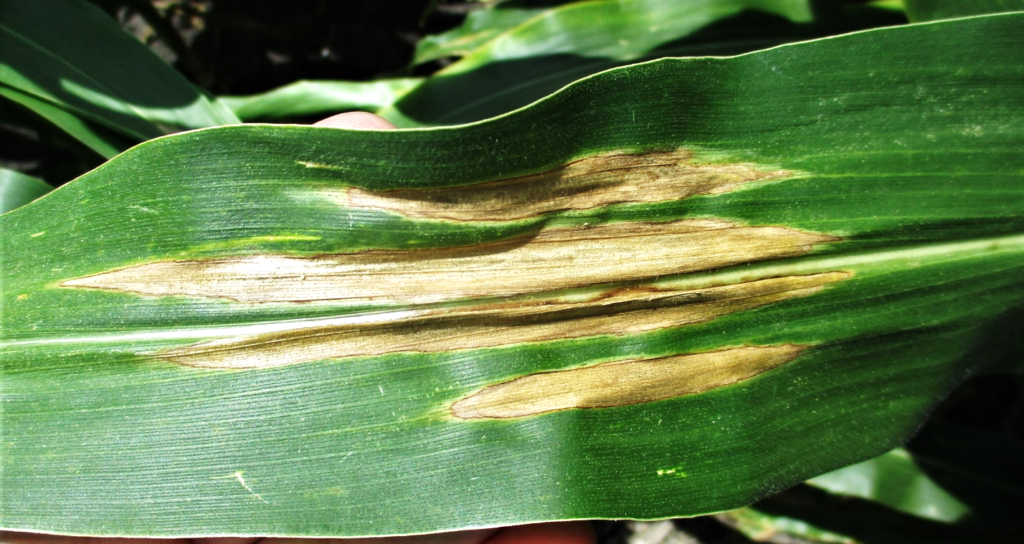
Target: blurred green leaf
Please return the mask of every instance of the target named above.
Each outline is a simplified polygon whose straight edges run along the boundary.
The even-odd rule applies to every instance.
[[[213,126],[240,122],[228,109],[206,96],[134,38],[126,33],[102,11],[83,0],[35,0],[31,2],[0,0],[0,83],[27,95],[136,140],[145,140],[178,130]]]
[[[732,527],[756,542],[778,542],[788,544],[820,543],[825,544],[856,544],[856,540],[851,537],[821,529],[808,522],[798,518],[781,515],[774,515],[762,512],[752,507],[745,507],[719,514],[715,517],[728,526]]]
[[[873,7],[898,11],[905,12],[905,0],[868,0],[867,4]]]
[[[790,535],[816,542],[1017,542],[1024,533],[1019,517],[1019,506],[1024,503],[1024,473],[1019,460],[1024,459],[1024,442],[997,433],[932,421],[904,448],[899,448],[875,458],[813,478],[806,483],[831,492],[826,494],[799,488],[753,506],[724,514],[722,519],[752,537],[768,539],[776,535]],[[946,530],[905,517],[896,512],[947,524]],[[870,500],[862,503],[849,497]]]
[[[1024,532],[1024,526],[1019,517],[1020,505],[1024,504],[1024,466],[1021,462],[1024,457],[1024,442],[990,431],[940,423],[933,423],[926,426],[913,440],[908,447],[917,465],[939,484],[971,508],[974,524],[1014,523]]]
[[[904,0],[906,11],[910,19],[915,22],[922,22],[968,16],[1017,11],[1024,11],[1024,0]]]
[[[53,187],[41,180],[6,168],[0,168],[0,213],[8,212],[24,205],[42,196],[51,191]]]
[[[400,127],[447,125],[471,122],[506,113],[540,98],[569,83],[601,71],[640,60],[672,56],[734,55],[785,43],[866,28],[904,23],[902,15],[888,10],[809,0],[697,0],[685,2],[674,0],[603,0],[563,5],[543,11],[485,41],[460,60],[439,71],[392,106],[378,112]],[[477,20],[469,19],[466,32],[473,35]]]
[[[66,110],[2,84],[0,84],[0,96],[9,100],[29,110],[65,132],[104,158],[110,158],[128,148],[133,144],[131,140],[104,127],[86,120]]]
[[[535,16],[546,12],[550,8],[531,8],[515,6],[511,7],[506,4],[498,3],[470,13],[462,25],[445,33],[423,37],[417,44],[413,64],[419,64],[447,57],[462,57],[468,55],[479,47],[503,33],[524,23]]]
[[[748,535],[763,538],[771,542],[788,542],[791,535],[814,542],[830,543],[901,544],[921,543],[936,544],[961,544],[967,542],[980,542],[1006,544],[1015,542],[1014,537],[986,527],[968,528],[925,519],[893,510],[873,501],[842,495],[835,495],[812,486],[801,485],[737,511],[726,513],[722,517]],[[773,535],[778,540],[768,540]]]
[[[41,179],[55,186],[65,183],[102,164],[103,157],[59,127],[33,111],[6,97],[0,95],[0,120],[6,144],[0,152],[0,159],[10,168]],[[0,84],[0,89],[17,92]],[[106,130],[94,125],[90,129]]]
[[[970,508],[942,488],[915,464],[915,459],[902,447],[875,458],[816,477],[806,483],[834,493],[859,497],[872,500],[899,511],[925,518],[949,523],[957,521],[970,512]]]
[[[400,79],[387,79],[368,82],[332,81],[300,81],[260,94],[248,96],[219,96],[220,102],[230,109],[243,121],[270,120],[353,110],[372,111],[390,106],[403,95],[423,82],[423,78],[404,78]]]

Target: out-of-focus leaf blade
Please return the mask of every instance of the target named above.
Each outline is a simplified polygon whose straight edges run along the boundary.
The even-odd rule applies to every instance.
[[[968,16],[1017,11],[1024,11],[1024,0],[904,0],[906,11],[910,19],[915,22],[922,22]]]
[[[0,0],[0,82],[13,88],[137,140],[152,138],[176,130],[213,126],[240,122],[227,108],[208,98],[147,48],[125,32],[101,10],[83,0],[43,0],[27,2]]]
[[[1,84],[0,85],[0,96],[28,109],[84,144],[102,157],[110,158],[131,146],[133,142],[129,139],[116,133],[109,129],[86,120],[50,103]]]
[[[871,6],[886,9],[903,12],[905,13],[905,0],[872,0],[866,3]]]
[[[1024,502],[1024,469],[1019,461],[1024,457],[1024,442],[989,431],[938,423],[934,423],[925,427],[908,447],[917,465],[932,478],[962,501],[970,506],[974,518],[979,524],[1020,523],[1018,506]]]
[[[877,30],[725,58],[666,59],[597,74],[523,110],[486,122],[433,130],[354,131],[298,126],[246,125],[188,132],[146,142],[49,195],[0,217],[2,252],[2,522],[5,528],[79,534],[176,536],[250,534],[345,536],[417,533],[560,519],[673,517],[725,511],[832,470],[884,453],[908,440],[943,396],[976,367],[975,350],[996,322],[1024,306],[1024,49],[1017,47],[1024,15],[1009,14]],[[900,519],[947,537],[946,525],[887,510]]]
[[[22,106],[16,102],[0,96],[0,123],[3,127],[8,145],[3,154],[6,166],[43,180],[56,186],[76,178],[103,163],[103,157],[71,136],[62,129],[29,109]]]
[[[606,0],[563,5],[546,10],[488,40],[465,57],[440,71],[380,114],[401,127],[447,125],[477,121],[514,110],[540,98],[579,78],[639,60],[670,56],[734,55],[787,42],[903,22],[902,15],[886,10],[807,0],[701,0],[684,3],[672,0]]]
[[[336,81],[300,81],[260,94],[248,96],[219,96],[220,102],[230,109],[243,121],[268,120],[354,110],[372,111],[390,106],[402,96],[421,83],[423,78],[402,78],[362,82]]]
[[[801,519],[782,515],[774,515],[762,512],[752,507],[745,507],[716,515],[717,519],[728,526],[732,527],[756,542],[791,542],[795,536],[797,544],[802,544],[806,542],[828,544],[855,544],[857,541],[851,537],[821,529]]]
[[[504,32],[523,23],[546,10],[545,8],[508,7],[501,4],[497,4],[486,9],[477,10],[469,14],[462,25],[445,33],[425,37],[418,42],[412,63],[417,64],[448,57],[461,57],[469,54],[480,46]]]
[[[883,455],[809,480],[809,484],[837,494],[855,496],[875,501],[899,511],[928,519],[950,523],[955,522],[970,513],[970,508],[946,491],[916,465],[914,458],[904,448],[898,448]]]
[[[22,206],[42,196],[51,191],[53,187],[41,180],[6,168],[0,168],[0,213],[4,213]]]
[[[987,431],[934,422],[925,426],[907,448],[899,448],[875,458],[813,478],[806,483],[836,495],[825,495],[798,489],[755,506],[723,514],[722,519],[755,539],[778,535],[791,535],[817,542],[849,542],[853,541],[918,542],[983,540],[987,542],[1015,542],[1024,532],[1019,522],[1019,505],[1024,499],[1024,478],[1019,461],[1024,455],[1024,444],[1012,438]],[[852,503],[842,497],[858,497],[903,513],[952,525],[945,531],[933,525],[920,523],[867,503]],[[866,531],[858,522],[866,518],[872,518],[866,525],[876,527]]]
[[[812,542],[849,544],[862,543],[893,544],[923,543],[936,544],[956,544],[975,541],[1006,543],[1015,542],[1013,534],[1006,534],[993,527],[966,527],[929,520],[888,508],[876,502],[856,497],[832,494],[824,490],[809,486],[801,485],[742,509],[719,515],[721,519],[753,538],[762,538],[770,542],[791,542],[791,535]]]

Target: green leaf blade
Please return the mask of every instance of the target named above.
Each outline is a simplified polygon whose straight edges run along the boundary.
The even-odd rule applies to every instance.
[[[36,114],[84,144],[99,155],[106,158],[112,157],[132,146],[131,140],[103,127],[82,118],[61,108],[27,94],[18,91],[10,87],[0,85],[0,96],[27,109]]]
[[[0,168],[0,214],[7,212],[22,206],[40,197],[53,190],[53,187],[41,180],[10,169]]]
[[[42,2],[4,1],[0,9],[0,81],[10,87],[137,140],[143,140],[163,135],[169,131],[237,123],[237,118],[222,105],[206,97],[135,39],[125,33],[98,8],[81,0],[47,0]]]
[[[1024,11],[1024,3],[1020,0],[960,0],[956,1],[944,0],[905,0],[906,10],[910,19],[915,22],[922,22],[969,16],[1019,11]]]
[[[269,120],[340,112],[348,110],[376,110],[390,106],[402,96],[423,82],[421,78],[399,78],[369,82],[331,81],[300,81],[260,94],[249,96],[224,96],[217,99],[244,121]]]
[[[724,59],[670,59],[598,74],[524,110],[488,122],[435,130],[360,132],[292,126],[240,126],[198,131],[146,142],[55,193],[0,218],[3,248],[3,524],[12,529],[110,535],[274,534],[324,536],[415,533],[546,520],[694,515],[734,508],[815,475],[886,452],[906,440],[940,399],[979,363],[970,357],[994,321],[1022,307],[1024,248],[1021,143],[1019,76],[1021,15],[1004,15],[874,31]],[[512,418],[459,418],[453,404],[511,380],[609,364],[688,356],[764,347],[795,349],[796,357],[770,370],[690,394],[598,408],[569,408]],[[574,287],[557,283],[574,273],[555,260],[515,261],[484,284],[496,289],[519,281],[535,267],[552,267],[549,289],[506,296],[449,295],[464,264],[531,248],[537,237],[610,232],[625,225],[643,232],[677,225],[807,241],[783,254],[724,255],[747,244],[720,245],[713,235],[691,249],[705,264],[669,273],[638,272]],[[672,157],[653,166],[707,174],[723,184],[684,197],[562,208],[487,221],[413,216],[423,198],[379,205],[400,191],[458,197],[496,180],[542,179],[565,165]],[[576,302],[567,316],[592,325],[591,302],[638,292],[679,295],[657,310],[703,308],[710,312],[679,324],[636,331],[523,341],[525,330],[551,321],[516,320],[517,312]],[[318,280],[314,267],[425,261],[424,300],[385,294],[366,298],[334,293],[311,301],[297,285]],[[198,262],[206,271],[272,257],[281,267],[252,265],[251,271],[279,282],[274,292],[253,281],[230,297],[183,289],[176,278],[148,283],[141,266]],[[258,368],[210,369],[175,361],[171,349],[202,356],[196,343],[266,337],[280,335],[249,350]],[[514,324],[509,341],[452,348],[375,342],[397,330],[407,340],[428,329],[447,342],[483,336]],[[321,349],[340,333],[351,335],[343,353],[274,366],[276,346]],[[589,264],[641,262],[650,271],[664,262],[641,259],[656,239],[639,236],[613,253],[595,253]],[[731,298],[723,293],[768,281],[805,287]],[[300,295],[268,302],[238,299],[292,289]],[[367,273],[349,289],[370,289],[389,280]],[[182,283],[216,283],[181,274]],[[734,187],[722,175],[747,176]],[[636,174],[658,176],[646,162]],[[71,221],[55,213],[74,206]]]
[[[572,3],[544,10],[484,42],[461,59],[441,70],[390,108],[379,113],[401,127],[445,125],[473,122],[512,111],[539,99],[576,80],[617,66],[648,59],[672,56],[727,56],[757,50],[788,42],[878,26],[901,24],[904,20],[888,11],[869,8],[859,10],[836,5],[815,5],[803,0],[770,2],[739,0],[678,3],[664,0],[619,0],[611,1]],[[470,30],[475,24],[472,19],[466,23]]]

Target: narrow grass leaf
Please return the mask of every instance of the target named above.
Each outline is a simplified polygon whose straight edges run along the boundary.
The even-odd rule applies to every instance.
[[[0,83],[136,140],[144,140],[178,130],[237,123],[237,119],[228,109],[206,96],[134,38],[126,33],[108,16],[95,6],[83,0],[44,0],[29,2],[2,0],[0,4]]]
[[[30,202],[53,190],[53,187],[41,180],[6,168],[0,168],[0,214],[10,211]]]
[[[243,121],[268,120],[327,114],[352,110],[373,111],[390,106],[402,96],[423,82],[423,78],[401,78],[361,82],[339,81],[299,81],[264,93],[247,96],[221,96],[219,101],[234,112]]]
[[[909,439],[938,402],[980,363],[975,356],[997,326],[1024,306],[1024,159],[1022,14],[1004,14],[874,30],[726,58],[666,59],[598,73],[524,109],[484,122],[434,130],[352,131],[304,126],[244,125],[192,131],[145,142],[48,195],[0,217],[1,233],[2,524],[6,529],[109,536],[285,535],[346,536],[410,534],[551,520],[690,516],[733,509],[823,473],[885,453]],[[895,512],[925,532],[948,526]]]

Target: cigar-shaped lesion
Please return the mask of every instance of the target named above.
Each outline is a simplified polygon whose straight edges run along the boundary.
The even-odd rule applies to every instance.
[[[411,218],[473,222],[519,220],[565,210],[583,210],[624,203],[656,203],[683,199],[696,195],[712,195],[731,191],[751,182],[789,179],[799,175],[791,170],[759,167],[748,163],[714,163],[697,161],[692,151],[683,149],[642,153],[612,152],[584,158],[539,174],[454,187],[376,191],[353,187],[323,193],[346,207],[386,210]]]
[[[61,288],[92,289],[154,297],[177,296],[227,300],[242,304],[284,304],[393,305],[402,312],[355,323],[295,325],[201,342],[145,355],[179,365],[214,369],[258,369],[313,362],[400,353],[443,353],[593,337],[633,335],[710,321],[719,317],[809,295],[850,275],[843,271],[780,277],[690,289],[671,288],[665,278],[804,255],[841,238],[782,225],[747,225],[720,218],[693,218],[662,222],[630,221],[574,224],[540,221],[535,233],[468,246],[416,249],[383,249],[313,255],[272,253],[176,260],[156,260],[63,281]],[[687,149],[644,153],[610,153],[585,158],[540,174],[449,188],[372,191],[350,187],[324,193],[347,206],[382,209],[414,219],[477,222],[521,220],[563,210],[583,210],[616,204],[671,201],[727,192],[753,182],[790,179],[797,173],[745,164],[702,163]],[[631,390],[606,388],[604,396],[578,405],[519,409],[523,414],[609,403],[649,402],[638,390],[664,391],[655,396],[684,394],[751,375],[749,369],[688,382],[671,378],[668,390],[647,382],[636,382]],[[496,394],[481,392],[476,401],[465,399],[451,409],[457,417],[520,417],[491,407]],[[609,369],[678,368],[647,361],[571,374],[578,383],[591,384],[617,374]],[[765,352],[742,348],[677,361],[742,361],[785,349],[774,347]],[[515,400],[497,404],[527,406],[518,392]],[[519,391],[520,386],[502,385],[500,391]]]
[[[696,219],[660,223],[628,222],[544,229],[533,235],[487,244],[437,249],[379,250],[305,257],[275,254],[228,257],[215,259],[156,261],[63,281],[61,287],[101,289],[153,296],[177,295],[225,299],[246,303],[301,303],[321,301],[387,302],[420,304],[489,297],[508,297],[612,283],[637,282],[666,276],[712,270],[728,266],[805,255],[819,245],[840,240],[833,236],[779,226],[745,226],[722,220]]]
[[[622,336],[705,322],[727,315],[817,293],[827,285],[850,277],[845,271],[782,277],[689,290],[679,290],[645,286],[612,288],[572,299],[539,297],[525,300],[423,310],[401,318],[349,325],[322,326],[214,340],[158,352],[155,356],[166,361],[188,366],[216,369],[248,369],[273,367],[317,361],[404,352],[437,353],[609,335]]]
[[[784,345],[743,347],[645,360],[618,361],[559,371],[528,375],[487,387],[454,403],[451,408],[452,415],[460,419],[476,419],[517,418],[570,409],[606,408],[653,402],[706,391],[749,379],[794,360],[808,346],[788,344]]]

